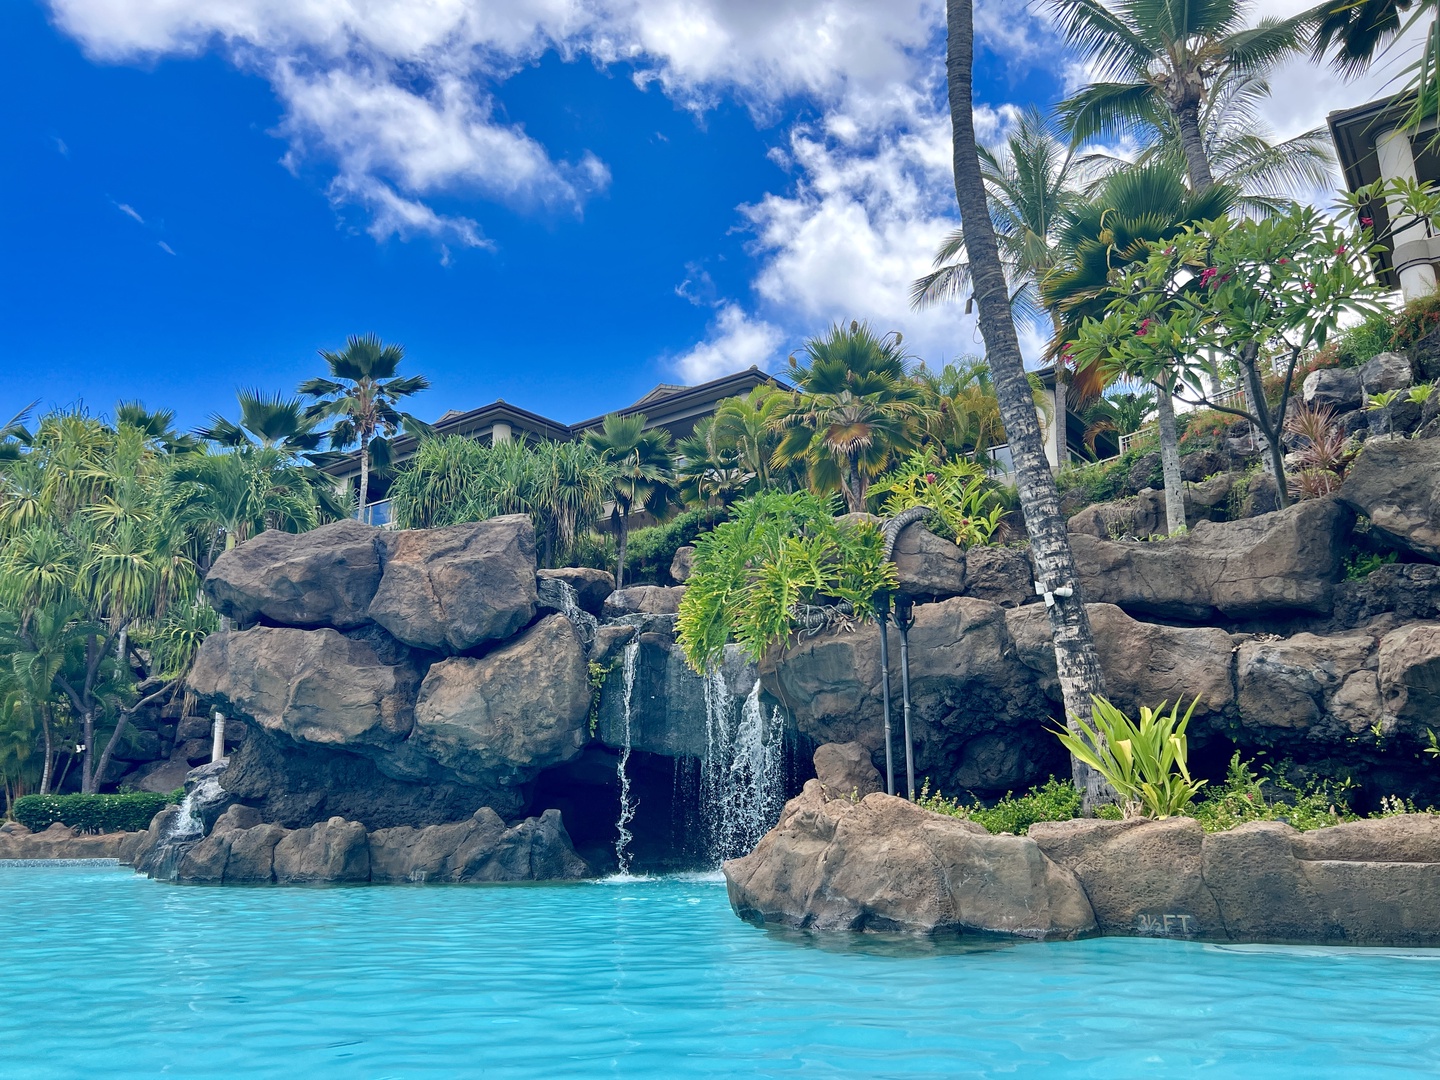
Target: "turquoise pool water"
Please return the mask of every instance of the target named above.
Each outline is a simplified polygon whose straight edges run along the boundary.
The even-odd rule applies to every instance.
[[[1440,953],[1217,947],[1172,942],[1116,939],[971,951],[880,941],[852,948],[757,930],[734,919],[719,882],[676,879],[558,886],[218,889],[165,886],[121,870],[0,868],[0,1073],[8,1078],[187,1077],[735,1077],[1415,1077],[1440,1075]]]

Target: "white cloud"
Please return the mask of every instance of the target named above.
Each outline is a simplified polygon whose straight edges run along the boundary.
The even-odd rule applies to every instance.
[[[144,218],[132,207],[127,204],[121,203],[115,203],[116,208],[123,214],[131,218],[138,223],[145,224]]]
[[[169,244],[163,240],[157,242],[158,247],[169,255],[174,256],[177,254]]]
[[[786,336],[779,328],[765,321],[752,318],[737,304],[727,303],[722,306],[704,341],[674,361],[675,370],[692,383],[703,382],[753,366],[768,370],[774,365]]]

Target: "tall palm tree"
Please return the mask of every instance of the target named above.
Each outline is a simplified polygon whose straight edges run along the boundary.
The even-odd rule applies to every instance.
[[[768,489],[772,483],[771,462],[779,440],[777,429],[790,401],[789,396],[777,386],[766,384],[755,388],[747,396],[725,399],[718,408],[715,417],[716,436],[734,447],[744,470],[755,477],[755,486],[762,490]]]
[[[1200,117],[1202,144],[1215,182],[1233,187],[1240,194],[1235,207],[1257,217],[1283,212],[1295,203],[1290,193],[1298,189],[1329,187],[1334,181],[1334,159],[1329,132],[1322,126],[1277,143],[1262,116],[1260,106],[1270,93],[1269,79],[1257,74],[1228,71],[1213,80],[1202,103]],[[1162,164],[1183,175],[1187,168],[1180,130],[1173,113],[1155,100],[1134,121],[1134,135],[1145,148],[1133,159],[1099,152],[1086,155],[1084,161],[1104,174],[1141,165]]]
[[[972,0],[948,0],[946,69],[953,136],[953,164],[957,202],[966,237],[980,328],[1015,464],[1017,486],[1040,586],[1046,591],[1060,686],[1072,731],[1091,716],[1092,697],[1103,692],[1103,684],[1066,525],[1060,512],[1058,492],[1045,455],[1009,301],[1010,292],[991,220],[989,202],[974,129],[972,84],[974,47]],[[1074,777],[1089,807],[1106,795],[1103,779],[1075,760]]]
[[[236,392],[240,411],[238,420],[233,421],[217,413],[210,416],[207,426],[195,429],[195,435],[224,447],[259,446],[274,447],[300,454],[307,454],[317,450],[328,433],[320,430],[318,421],[306,415],[305,405],[297,398],[288,398],[278,393],[267,394],[257,389],[241,389]]]
[[[417,437],[433,435],[432,427],[398,408],[399,402],[430,387],[429,381],[423,376],[396,377],[396,372],[404,357],[403,345],[382,343],[377,335],[351,336],[341,352],[319,350],[329,368],[331,378],[320,377],[303,382],[297,391],[303,396],[318,399],[304,414],[309,421],[336,420],[329,434],[329,447],[339,451],[358,444],[361,463],[358,498],[361,516],[365,512],[372,463],[380,469],[390,464],[390,439],[402,430]]]
[[[1074,148],[1057,139],[1051,120],[1034,105],[1025,111],[1012,129],[1000,154],[981,146],[979,152],[993,224],[1007,276],[1012,306],[1017,316],[1053,335],[1059,327],[1041,301],[1039,285],[1060,258],[1056,234],[1067,207],[1080,198],[1087,169],[1075,157]],[[960,296],[970,284],[962,228],[950,233],[937,254],[932,272],[912,283],[911,304],[918,308]],[[1064,355],[1055,354],[1055,411],[1062,421],[1055,426],[1057,461],[1065,461],[1066,372]]]
[[[691,434],[677,441],[676,447],[679,457],[676,472],[677,489],[685,502],[699,506],[728,506],[744,495],[756,475],[745,469],[736,445],[726,438],[723,426],[717,422],[717,417],[707,417],[700,420]]]
[[[797,388],[779,425],[784,434],[771,463],[780,466],[802,461],[807,465],[811,485],[817,492],[840,491],[850,512],[864,512],[868,483],[914,446],[913,422],[919,414],[920,390],[907,374],[908,359],[898,332],[879,337],[866,324],[852,321],[848,327],[834,325],[826,334],[806,342],[803,361],[792,355],[787,374]]]
[[[6,463],[17,460],[21,457],[25,448],[31,445],[33,438],[26,425],[30,414],[38,402],[34,402],[16,414],[0,428],[0,468]]]
[[[195,438],[174,428],[175,411],[168,409],[150,411],[140,401],[121,401],[116,405],[115,422],[117,429],[127,427],[141,432],[146,442],[162,452],[173,454],[193,451],[197,445]]]
[[[630,520],[632,515],[645,511],[658,518],[665,512],[670,502],[672,466],[669,434],[659,429],[646,430],[647,417],[639,413],[626,416],[611,414],[604,418],[601,431],[587,431],[584,441],[614,469],[609,496],[612,503],[612,520],[617,536],[616,587],[622,587]]]
[[[1100,318],[1115,295],[1110,282],[1114,272],[1148,257],[1151,245],[1171,238],[1192,223],[1221,216],[1233,207],[1237,196],[1231,187],[1215,184],[1197,194],[1187,189],[1179,172],[1161,162],[1111,174],[1092,199],[1068,209],[1059,235],[1065,258],[1042,283],[1042,298],[1056,310],[1061,327],[1059,342],[1072,342],[1086,318]],[[1168,531],[1174,536],[1186,528],[1173,397],[1176,372],[1131,372],[1099,370],[1101,383],[1128,373],[1155,381],[1160,448],[1166,498]]]
[[[1201,193],[1214,183],[1212,166],[1206,151],[1201,111],[1214,81],[1236,76],[1263,76],[1282,61],[1306,47],[1315,13],[1308,11],[1284,20],[1265,18],[1253,26],[1247,25],[1251,6],[1246,0],[1079,0],[1045,0],[1065,36],[1100,78],[1060,104],[1061,119],[1076,142],[1109,133],[1122,133],[1148,124],[1161,108],[1173,116],[1192,189]]]

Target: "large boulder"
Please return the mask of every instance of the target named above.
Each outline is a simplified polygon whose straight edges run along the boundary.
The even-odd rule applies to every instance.
[[[1410,359],[1405,354],[1394,352],[1381,352],[1357,369],[1363,393],[1369,395],[1408,388],[1413,382],[1413,372]]]
[[[1440,566],[1424,563],[1395,563],[1380,566],[1361,578],[1342,581],[1336,585],[1334,619],[1336,626],[1348,628],[1361,626],[1380,615],[1390,613],[1405,621],[1440,619]]]
[[[677,548],[670,564],[669,571],[671,579],[678,584],[683,584],[688,581],[693,572],[695,549],[694,545],[684,545]]]
[[[992,602],[1008,608],[1034,603],[1038,600],[1034,590],[1034,571],[1028,547],[1007,545],[1003,546],[988,545],[970,548],[966,553],[965,566],[965,595],[975,599]]]
[[[1140,707],[1181,700],[1182,713],[1198,695],[1197,714],[1221,713],[1235,700],[1231,676],[1232,637],[1220,629],[1172,627],[1137,621],[1112,604],[1087,604],[1096,650],[1108,697],[1133,715]],[[1036,606],[1007,612],[1007,622],[1020,659],[1039,676],[1042,687],[1053,702],[1062,702],[1051,631],[1045,608]]]
[[[259,627],[244,631],[213,634],[201,645],[189,677],[189,685],[200,698],[212,702],[228,715],[245,717],[268,731],[281,733],[298,743],[334,747],[392,747],[411,734],[413,706],[420,673],[411,663],[384,664],[368,642],[348,638],[333,629],[309,630]]]
[[[858,743],[828,743],[817,747],[813,756],[817,778],[827,798],[850,798],[855,801],[868,795],[882,790],[881,776],[873,763],[870,751]]]
[[[488,641],[503,640],[530,622],[536,611],[537,597],[534,530],[527,515],[511,515],[429,530],[406,531],[393,534],[383,574],[369,610],[371,618],[399,640],[415,647],[452,654],[462,653]]]
[[[901,799],[875,792],[858,801],[827,798],[819,781],[808,781],[802,794],[788,803],[778,824],[749,855],[723,864],[732,908],[749,921],[817,929],[926,932],[978,932],[1044,940],[1073,938],[1095,930],[1092,908],[1074,876],[1047,858],[1034,841],[1024,837],[989,834],[977,824],[929,812]]]
[[[1076,533],[1071,540],[1085,596],[1089,601],[1113,603],[1130,612],[1203,621],[1213,617],[1246,618],[1282,611],[1329,613],[1335,582],[1341,575],[1344,541],[1351,523],[1348,511],[1332,498],[1304,501],[1279,512],[1237,522],[1199,521],[1185,536],[1158,542],[1111,542]]]
[[[918,599],[942,599],[962,595],[965,591],[965,556],[954,543],[936,535],[920,522],[914,522],[902,529],[897,536],[892,555],[901,594]]]
[[[1375,667],[1376,641],[1370,634],[1358,632],[1339,635],[1298,634],[1284,640],[1261,637],[1240,643],[1236,655],[1236,677],[1240,718],[1246,726],[1257,729],[1309,729],[1331,711],[1333,699],[1349,684],[1349,692],[1339,707],[1349,721],[1362,704],[1363,679],[1350,684],[1351,677]]]
[[[577,604],[582,610],[599,617],[605,600],[615,589],[614,576],[607,571],[588,567],[566,567],[557,569],[542,569],[537,571],[537,578],[563,581],[574,590]]]
[[[291,830],[277,842],[273,854],[273,865],[276,882],[282,884],[367,882],[371,876],[368,837],[363,825],[337,816],[303,829]]]
[[[329,524],[299,535],[270,529],[218,557],[206,579],[204,589],[216,611],[245,625],[258,620],[285,626],[351,628],[369,621],[369,606],[379,584],[386,533],[357,521],[349,520]]]
[[[574,626],[563,615],[548,616],[513,641],[480,658],[455,657],[434,664],[426,675],[414,708],[414,732],[405,748],[412,759],[429,769],[432,777],[497,788],[515,788],[531,781],[540,770],[578,756],[588,738],[587,722],[590,700],[586,654]]]
[[[1408,733],[1421,737],[1427,729],[1440,726],[1440,623],[1430,622],[1403,626],[1385,635],[1380,641],[1378,653],[1378,687],[1387,713],[1395,717]]]
[[[1075,874],[1089,900],[1102,934],[1225,937],[1215,900],[1205,885],[1202,870],[1203,832],[1199,823],[1190,817],[1159,820],[1106,821],[1091,819],[1036,823],[1029,828],[1029,836],[1051,860]]]
[[[493,810],[484,807],[466,821],[418,829],[398,828],[376,831],[370,835],[370,869],[372,882],[494,882],[580,879],[591,875],[589,868],[574,850],[559,811],[552,809],[509,828]]]
[[[43,831],[33,832],[16,822],[8,822],[0,826],[0,860],[23,859],[116,859],[124,863],[133,863],[147,848],[148,833],[144,831],[99,833],[83,833],[72,827],[56,822]]]
[[[637,615],[664,616],[677,614],[685,586],[671,586],[637,585],[620,589],[612,593],[604,602],[602,611],[603,617],[609,619]]]
[[[1440,561],[1440,440],[1426,439],[1381,438],[1368,440],[1348,471],[1339,496],[1356,510],[1368,516],[1375,530],[1396,544],[1431,561]]]
[[[1355,369],[1325,368],[1310,372],[1305,378],[1302,385],[1302,397],[1306,405],[1312,408],[1330,408],[1337,413],[1351,411],[1359,408],[1363,402],[1360,372]]]
[[[949,794],[974,793],[1001,795],[1013,787],[1022,789],[1065,767],[1056,742],[1042,727],[1050,708],[1034,674],[1017,654],[1006,623],[1006,609],[986,601],[961,597],[914,607],[915,622],[909,633],[910,681],[916,775]],[[868,623],[837,627],[802,637],[768,656],[760,667],[763,688],[790,711],[800,732],[817,743],[854,741],[875,752],[884,746],[878,628]],[[902,718],[899,637],[892,627],[890,634],[892,709],[896,752],[903,761],[903,747],[898,735]]]

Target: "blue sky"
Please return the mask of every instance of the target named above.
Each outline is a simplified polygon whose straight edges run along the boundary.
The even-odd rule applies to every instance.
[[[176,409],[185,427],[232,408],[237,385],[286,390],[319,370],[316,350],[368,330],[407,346],[409,371],[427,374],[436,387],[416,403],[423,417],[500,398],[570,422],[630,402],[659,381],[692,382],[756,363],[770,368],[831,319],[867,318],[906,337],[931,362],[979,350],[972,322],[956,310],[911,315],[903,292],[953,222],[941,82],[943,5],[927,0],[602,0],[439,0],[435,3],[243,0],[15,0],[0,6],[0,37],[8,46],[0,84],[9,107],[0,114],[0,239],[6,253],[0,320],[9,357],[0,374],[0,414],[34,401],[107,410],[122,396]],[[979,4],[981,127],[997,134],[1013,107],[1055,99],[1072,73],[1046,25],[1012,0]]]

